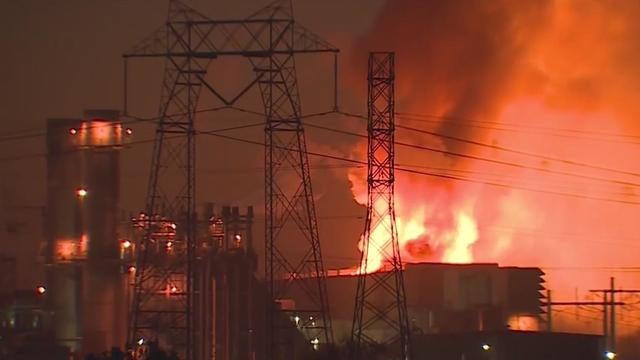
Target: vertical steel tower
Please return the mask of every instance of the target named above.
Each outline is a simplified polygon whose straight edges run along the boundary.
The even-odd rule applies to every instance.
[[[295,56],[304,53],[338,53],[337,49],[295,22],[290,0],[275,2],[243,20],[211,20],[176,0],[170,0],[169,18],[166,25],[146,39],[124,58],[133,57],[158,57],[166,59],[166,68],[146,206],[142,223],[143,235],[137,247],[138,263],[135,282],[129,338],[133,342],[155,339],[172,347],[183,349],[184,358],[191,360],[198,355],[193,353],[198,338],[194,302],[197,281],[193,264],[200,251],[195,234],[195,114],[201,88],[205,88],[226,106],[230,108],[253,88],[258,88],[263,102],[266,120],[265,133],[265,201],[266,233],[265,274],[269,301],[266,307],[267,359],[288,358],[295,325],[293,319],[301,314],[312,322],[305,328],[313,343],[329,343],[332,337],[323,265],[315,211],[295,67]],[[208,65],[215,59],[228,56],[247,60],[253,67],[254,78],[233,98],[227,99],[205,77]],[[292,286],[304,286],[311,305],[303,309],[289,306],[288,295]],[[296,280],[304,275],[316,278],[312,287],[306,282]],[[171,243],[174,250],[170,256],[164,256],[167,243]],[[295,179],[288,172],[285,184],[284,168],[294,168]],[[284,238],[296,239],[295,243],[283,244]]]
[[[365,229],[363,236],[363,245],[357,289],[352,331],[352,348],[350,356],[353,360],[376,358],[375,354],[371,353],[377,345],[383,345],[384,358],[405,360],[410,358],[410,339],[402,265],[395,222],[394,199],[394,53],[370,53],[368,64],[368,205]],[[370,272],[369,253],[381,254],[382,267],[374,272]],[[375,241],[371,241],[373,236],[377,237]]]
[[[136,222],[141,234],[136,244],[137,260],[129,330],[129,342],[141,345],[149,341],[159,342],[162,346],[175,349],[180,352],[182,358],[189,360],[196,358],[195,296],[198,291],[194,285],[200,283],[195,279],[196,237],[195,184],[195,112],[202,84],[198,77],[205,72],[212,56],[196,56],[190,52],[197,40],[193,37],[192,22],[207,20],[204,16],[176,1],[170,1],[167,23],[124,57],[164,57],[166,61],[159,113],[152,159],[145,212]]]

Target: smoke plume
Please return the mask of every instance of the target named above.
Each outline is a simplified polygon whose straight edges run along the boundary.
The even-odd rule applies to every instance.
[[[515,1],[452,0],[448,1],[390,0],[383,6],[371,30],[353,48],[349,58],[351,87],[362,88],[362,74],[368,51],[395,51],[397,72],[397,124],[447,136],[443,137],[397,128],[396,141],[437,149],[442,152],[396,146],[397,166],[425,172],[421,175],[397,172],[396,207],[399,234],[407,261],[498,262],[502,265],[541,266],[547,271],[549,284],[561,296],[574,296],[574,291],[605,286],[608,276],[616,276],[621,286],[638,286],[629,274],[593,269],[635,266],[635,249],[640,245],[634,227],[638,212],[640,175],[635,173],[640,147],[639,101],[640,51],[640,3],[629,1],[605,2],[593,0],[537,0]],[[358,168],[349,174],[355,199],[363,205],[366,201],[366,173]],[[481,147],[461,138],[485,144]]]

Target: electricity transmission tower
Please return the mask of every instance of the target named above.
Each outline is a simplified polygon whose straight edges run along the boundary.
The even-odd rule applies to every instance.
[[[395,222],[394,201],[394,85],[395,76],[393,53],[370,53],[368,64],[368,205],[356,299],[351,337],[352,347],[350,356],[352,360],[375,358],[369,351],[381,345],[384,352],[384,358],[405,360],[410,358],[410,339],[402,265]],[[372,264],[367,262],[379,254],[382,261],[382,267],[378,269],[371,269]]]
[[[125,55],[125,78],[127,58],[136,57],[165,58],[166,64],[160,108],[160,119],[157,126],[145,213],[139,222],[143,236],[137,247],[137,262],[129,337],[134,343],[141,339],[164,339],[169,346],[181,349],[182,358],[189,360],[197,357],[198,344],[203,334],[197,331],[197,276],[201,276],[195,269],[196,260],[202,250],[197,242],[195,211],[195,115],[201,89],[205,88],[226,106],[231,107],[254,88],[258,88],[264,107],[265,119],[265,231],[265,276],[268,300],[266,311],[266,359],[288,358],[293,336],[289,333],[302,325],[292,317],[314,320],[302,322],[306,333],[316,343],[331,343],[332,337],[325,278],[316,218],[296,74],[295,57],[300,54],[329,53],[338,54],[336,48],[295,22],[290,1],[279,0],[243,20],[212,20],[176,0],[170,0],[169,16],[166,24]],[[231,57],[248,61],[253,69],[253,78],[233,98],[227,99],[205,78],[208,66],[218,58]],[[304,309],[282,306],[294,287],[304,287],[299,292],[307,295],[308,301]],[[293,253],[282,243],[285,237],[298,240],[294,246],[299,253]],[[158,249],[166,247],[168,242],[174,247],[172,256],[158,256]],[[285,184],[284,168],[294,168],[295,179],[288,171]],[[312,275],[313,281],[296,281],[304,276]]]

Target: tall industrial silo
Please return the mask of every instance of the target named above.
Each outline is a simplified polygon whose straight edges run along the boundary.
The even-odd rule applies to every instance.
[[[104,351],[113,346],[123,346],[126,329],[126,303],[117,229],[119,209],[119,151],[130,132],[122,128],[117,110],[87,110],[82,119],[49,119],[47,126],[47,258],[48,270],[47,297],[58,342],[68,346],[75,352],[83,353]]]

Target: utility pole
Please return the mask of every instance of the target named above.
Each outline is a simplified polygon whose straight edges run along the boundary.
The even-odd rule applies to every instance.
[[[610,346],[609,341],[609,319],[608,321],[609,315],[608,306],[610,306],[609,297],[608,293],[604,293],[603,296],[603,335],[605,339],[605,346],[608,350]]]
[[[615,301],[615,294],[636,294],[640,293],[640,289],[615,289],[615,277],[610,277],[610,287],[607,289],[593,289],[588,291],[595,293],[603,293],[604,302],[603,300],[605,313],[604,320],[606,343],[609,351],[615,353],[616,349],[616,305],[626,305],[623,303]],[[610,313],[607,312],[609,308]]]
[[[548,332],[552,332],[553,327],[552,326],[552,297],[551,290],[547,288],[546,293],[547,301],[546,305],[547,317],[547,330]]]
[[[610,279],[610,304],[611,302],[610,311],[610,351],[615,353],[616,349],[616,326],[615,319],[616,321],[615,310],[615,281],[612,276]],[[606,303],[606,298],[605,301]]]
[[[552,332],[552,324],[551,320],[552,316],[553,306],[604,306],[605,320],[607,316],[607,306],[616,305],[625,305],[625,302],[607,302],[606,299],[602,302],[583,301],[557,302],[552,301],[551,294],[551,290],[547,290],[547,301],[542,305],[545,305],[548,313],[547,316],[548,316],[547,331]],[[604,321],[603,331],[605,338],[607,338],[608,326],[607,321]]]

